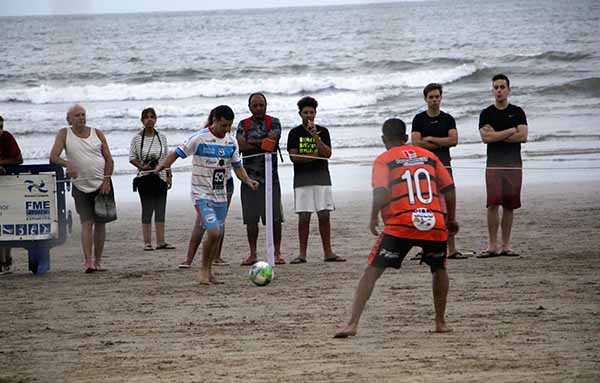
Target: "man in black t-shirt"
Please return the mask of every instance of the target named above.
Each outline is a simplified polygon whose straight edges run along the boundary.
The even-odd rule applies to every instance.
[[[452,177],[450,148],[456,146],[458,141],[458,135],[454,118],[451,115],[440,110],[443,90],[441,84],[430,83],[423,90],[424,99],[427,105],[427,110],[417,114],[413,119],[411,136],[413,145],[427,149],[436,155],[441,161]],[[469,257],[456,250],[454,235],[449,235],[448,240],[448,259],[464,259]],[[444,202],[442,198],[442,208],[445,209]]]
[[[328,160],[331,156],[331,145],[329,131],[324,127],[314,124],[318,103],[313,97],[304,97],[298,102],[299,114],[302,119],[302,124],[291,130],[288,135],[287,149],[294,166],[294,190],[295,210],[299,217],[298,226],[300,248],[298,257],[291,261],[292,264],[306,263],[307,254],[307,246],[312,212],[317,212],[319,227],[324,253],[324,260],[328,262],[346,261],[332,252],[331,243],[330,211],[334,210],[331,185],[331,180],[328,167]]]
[[[487,146],[486,182],[487,200],[487,216],[489,239],[487,250],[479,254],[480,259],[502,255],[507,256],[520,256],[510,248],[510,238],[513,221],[513,211],[521,206],[520,196],[522,180],[521,143],[527,142],[528,132],[527,120],[523,110],[519,107],[508,103],[508,96],[511,92],[509,79],[504,74],[499,74],[493,77],[492,81],[495,104],[488,107],[480,113],[479,129],[482,140]],[[502,238],[500,249],[498,245],[498,230],[501,226]],[[499,217],[499,205],[503,207],[502,218]]]

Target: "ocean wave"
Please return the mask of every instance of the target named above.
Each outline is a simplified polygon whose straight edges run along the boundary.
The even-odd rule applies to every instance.
[[[594,97],[600,97],[600,77],[592,77],[583,79],[575,80],[558,85],[545,87],[540,90],[545,94],[548,94],[565,96],[570,95],[584,95]]]
[[[511,61],[542,60],[566,62],[576,62],[587,58],[591,56],[589,53],[579,52],[550,51],[549,51],[544,52],[529,54],[516,55],[512,54],[503,57],[503,59]]]
[[[80,86],[68,86],[60,87],[48,85],[41,85],[27,88],[5,89],[0,96],[0,102],[16,102],[42,104],[94,101],[162,100],[172,100],[199,97],[212,97],[244,96],[259,89],[268,94],[295,95],[308,92],[315,93],[332,90],[341,91],[356,91],[368,93],[385,89],[421,87],[431,82],[449,83],[469,76],[478,71],[477,66],[470,64],[462,64],[455,67],[360,75],[336,75],[320,76],[309,74],[294,76],[264,78],[216,79],[179,82],[181,81],[167,82],[163,81],[138,84],[115,83],[99,85],[91,84]]]

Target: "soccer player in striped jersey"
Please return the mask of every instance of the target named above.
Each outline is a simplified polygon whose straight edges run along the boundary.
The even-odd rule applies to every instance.
[[[412,247],[420,247],[424,251],[420,262],[428,264],[431,271],[435,313],[435,332],[450,332],[445,323],[445,309],[449,284],[446,266],[448,233],[455,234],[458,230],[458,225],[455,219],[455,198],[454,185],[451,177],[438,157],[426,149],[406,144],[407,139],[405,123],[399,119],[389,119],[382,125],[383,141],[387,150],[374,161],[372,176],[373,194],[373,202],[369,228],[373,234],[379,237],[368,258],[368,264],[355,293],[351,317],[348,323],[341,326],[335,334],[336,339],[356,335],[360,317],[378,279],[388,267],[400,268],[403,260]],[[380,213],[384,223],[383,233],[379,235],[377,229]],[[447,214],[442,210],[440,202],[443,193],[447,207]]]
[[[211,125],[194,134],[167,156],[165,160],[159,164],[155,170],[157,172],[170,167],[179,158],[185,158],[193,154],[191,188],[191,193],[197,213],[207,234],[202,251],[202,264],[199,272],[198,281],[202,284],[219,284],[212,272],[212,262],[218,254],[219,242],[223,234],[224,224],[227,213],[227,199],[226,184],[228,171],[232,168],[239,179],[255,191],[259,183],[249,177],[243,167],[240,159],[237,141],[229,134],[234,118],[234,113],[229,106],[222,105],[213,109],[213,117]]]

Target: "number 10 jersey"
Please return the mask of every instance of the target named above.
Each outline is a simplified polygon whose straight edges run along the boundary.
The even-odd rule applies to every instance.
[[[384,223],[384,233],[401,238],[441,241],[447,240],[447,228],[445,222],[445,213],[439,200],[444,197],[442,193],[454,189],[454,184],[452,178],[438,157],[426,149],[408,145],[404,145],[391,148],[377,157],[373,163],[372,182],[373,189],[384,188],[389,192],[389,202],[380,210]]]

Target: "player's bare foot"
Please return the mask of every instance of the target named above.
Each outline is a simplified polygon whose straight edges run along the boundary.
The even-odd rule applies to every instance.
[[[200,270],[197,275],[196,280],[201,284],[206,285],[210,285],[211,283],[211,277],[209,272],[204,270]]]
[[[336,332],[334,336],[334,338],[346,338],[357,335],[357,330],[356,326],[352,325],[343,325],[338,327]]]
[[[435,332],[436,333],[446,333],[453,332],[453,330],[444,323],[443,322],[441,323],[436,323]]]
[[[209,279],[210,283],[215,284],[224,284],[224,282],[219,280],[215,278],[215,276],[211,274]]]

